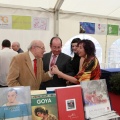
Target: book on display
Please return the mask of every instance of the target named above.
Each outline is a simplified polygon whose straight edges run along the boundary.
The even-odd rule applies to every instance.
[[[31,95],[35,95],[42,94],[46,94],[48,92],[45,90],[31,90]]]
[[[97,116],[95,116],[89,119],[92,120],[120,120],[120,116],[115,112],[117,111],[112,111],[114,110],[107,112],[105,112]]]
[[[103,113],[111,111],[111,106],[109,97],[107,89],[107,87],[105,79],[100,79],[102,80],[95,80],[85,81],[81,82],[81,85],[83,93],[83,97],[84,105],[85,115],[87,119],[97,116],[98,116]]]
[[[40,120],[38,119],[43,120],[58,120],[57,104],[56,99],[56,94],[40,94],[36,95],[31,95],[31,99],[32,113],[32,120]],[[39,114],[40,113],[42,114]]]
[[[31,99],[30,88],[29,86],[23,87],[24,86],[20,86],[18,87],[8,87],[0,88],[0,120],[32,120],[31,115]]]
[[[64,87],[47,87],[46,90],[47,94],[55,93],[56,88],[57,89],[66,88]]]
[[[83,103],[82,94],[82,90],[80,86],[72,87],[69,86],[69,87],[58,89],[55,90],[57,99],[58,111],[58,116],[59,120],[85,120],[84,112]]]

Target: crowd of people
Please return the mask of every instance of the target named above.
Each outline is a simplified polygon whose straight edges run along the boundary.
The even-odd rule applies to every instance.
[[[20,47],[20,43],[16,42],[11,43],[10,40],[6,39],[2,41],[2,48],[0,51],[0,87],[4,87],[25,86],[30,86],[31,90],[45,90],[47,86],[48,87],[64,87],[68,85],[73,85],[80,84],[81,81],[95,80],[99,80],[101,75],[99,62],[95,54],[96,51],[94,43],[91,40],[85,39],[82,40],[78,38],[73,39],[71,42],[71,54],[73,54],[73,57],[67,55],[61,52],[62,46],[62,40],[58,37],[53,37],[50,41],[50,47],[51,51],[47,53],[45,53],[45,48],[44,43],[40,40],[34,40],[29,44],[28,49],[25,53]],[[34,112],[35,115],[43,120],[57,120],[56,116],[48,113],[48,110],[41,107],[37,107]],[[20,102],[16,100],[17,96],[17,91],[13,89],[11,89],[8,93],[7,97],[8,101],[5,105],[4,103],[3,108],[6,106],[12,106],[16,105],[21,104]],[[2,118],[6,117],[3,115],[6,114],[4,110],[0,109],[1,113],[2,113],[0,117]],[[23,105],[20,105],[21,112],[22,111],[26,111]],[[69,108],[74,107],[74,104],[69,104]],[[25,118],[23,114],[21,119]],[[26,115],[28,113],[22,112]]]
[[[2,41],[2,48],[0,51],[0,87],[4,87],[11,86],[9,87],[18,86],[30,86],[32,91],[33,90],[43,90],[47,88],[45,87],[60,87],[73,84],[80,84],[81,81],[92,80],[96,80],[100,79],[100,75],[101,75],[99,62],[97,58],[95,53],[96,51],[94,43],[91,40],[85,39],[82,40],[78,38],[73,39],[71,42],[71,54],[74,54],[73,58],[61,52],[62,46],[62,40],[58,37],[53,37],[50,41],[50,47],[51,51],[47,53],[43,53],[45,52],[45,48],[44,43],[40,40],[33,40],[28,47],[28,51],[24,52],[20,47],[20,43],[14,41],[11,45],[11,41],[6,39]]]

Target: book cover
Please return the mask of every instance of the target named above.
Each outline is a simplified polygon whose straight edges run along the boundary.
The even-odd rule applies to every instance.
[[[31,99],[32,113],[32,120],[58,120],[57,104],[56,99],[56,94],[39,94],[37,95],[31,95]]]
[[[57,89],[64,88],[66,87],[47,87],[46,90],[47,94],[55,93],[56,88]]]
[[[77,87],[69,87],[58,89],[55,90],[57,99],[58,111],[59,120],[85,120],[84,112],[83,103],[82,94],[82,90],[80,86],[75,86]]]
[[[111,107],[109,98],[108,94],[107,87],[105,79],[100,79],[102,80],[97,80],[85,81],[81,82],[82,92],[83,90],[83,95],[84,105],[85,115],[87,119],[91,118],[105,112],[110,111],[111,111]]]
[[[110,112],[106,112],[100,115],[90,119],[91,120],[120,120],[120,116],[115,112],[117,111],[108,111]]]
[[[24,86],[20,86],[18,87],[8,87],[0,88],[0,120],[32,120],[31,113],[31,99],[30,88],[29,86],[23,87]]]
[[[42,94],[46,94],[47,93],[46,90],[31,90],[31,95],[35,95]]]

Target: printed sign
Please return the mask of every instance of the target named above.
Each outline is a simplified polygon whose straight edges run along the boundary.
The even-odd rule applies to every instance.
[[[0,15],[0,29],[11,29],[12,27],[12,17],[10,16],[4,15]]]
[[[44,18],[34,17],[32,19],[32,29],[35,30],[48,30],[48,23],[49,19],[48,18]]]

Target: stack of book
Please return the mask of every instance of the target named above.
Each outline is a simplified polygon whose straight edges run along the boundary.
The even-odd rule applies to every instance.
[[[100,114],[89,119],[92,120],[120,120],[120,116],[114,111],[108,111],[110,112],[106,112],[102,114]]]
[[[47,87],[46,90],[47,94],[55,93],[56,88],[57,89],[64,88],[66,87]]]
[[[24,86],[16,87],[12,87],[0,88],[0,120],[6,119],[19,120],[39,120],[37,119],[44,120],[86,120],[84,119],[91,120],[120,120],[120,116],[114,111],[111,109],[111,105],[107,89],[106,81],[103,79],[99,80],[94,80],[81,82],[80,85],[76,85],[63,87],[52,87],[48,88],[45,90],[30,90],[30,86],[22,87]]]
[[[45,90],[31,90],[31,95],[36,95],[43,94],[47,94],[47,91]]]

